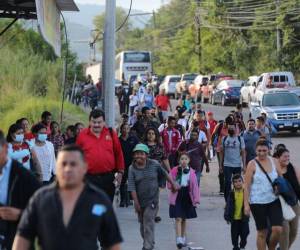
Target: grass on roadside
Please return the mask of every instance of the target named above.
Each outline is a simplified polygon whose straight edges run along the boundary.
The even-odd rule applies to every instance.
[[[7,133],[8,127],[12,124],[18,119],[24,117],[28,118],[32,125],[40,120],[41,113],[46,110],[52,113],[53,117],[53,120],[60,122],[60,118],[61,102],[47,98],[29,97],[31,98],[24,98],[15,101],[13,97],[10,101],[10,107],[3,109],[3,105],[1,105],[1,111],[5,111],[0,113],[1,118],[0,121],[0,129]],[[77,122],[82,122],[86,124],[88,119],[87,114],[83,112],[80,108],[65,101],[63,118],[62,129],[71,124],[75,124]],[[3,102],[0,103],[3,104]]]

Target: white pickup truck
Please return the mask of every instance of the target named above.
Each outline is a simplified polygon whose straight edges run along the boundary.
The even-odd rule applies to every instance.
[[[265,93],[269,90],[274,88],[278,88],[288,90],[293,93],[300,97],[300,87],[297,87],[295,81],[294,76],[292,72],[271,72],[267,73],[263,73],[258,79],[255,90],[254,89],[254,94],[251,101],[258,102],[262,101],[262,98]],[[272,80],[272,82],[270,82],[270,77]]]

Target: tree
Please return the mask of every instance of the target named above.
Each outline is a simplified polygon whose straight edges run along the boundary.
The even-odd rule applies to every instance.
[[[118,31],[116,39],[116,48],[120,51],[124,49],[124,45],[126,41],[130,34],[129,34],[132,28],[132,25],[129,18],[126,23],[122,26],[122,29]],[[94,18],[94,24],[96,28],[96,34],[102,33],[104,32],[105,18],[105,13],[99,15]],[[117,7],[116,12],[116,27],[121,27],[128,14],[125,10],[120,7]],[[100,49],[102,49],[102,41],[100,41]],[[102,37],[101,35],[100,38]]]

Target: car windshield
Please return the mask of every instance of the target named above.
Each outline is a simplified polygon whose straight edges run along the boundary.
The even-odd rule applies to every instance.
[[[263,100],[262,105],[265,106],[269,107],[270,106],[295,106],[300,105],[300,102],[296,94],[288,93],[275,93],[273,94],[268,94],[263,97]]]
[[[180,77],[174,77],[170,78],[169,82],[179,82],[181,80]]]
[[[197,76],[198,75],[184,75],[183,78],[183,80],[193,81]]]

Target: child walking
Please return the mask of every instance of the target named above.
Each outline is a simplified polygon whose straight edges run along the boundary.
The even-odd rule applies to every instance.
[[[190,158],[186,153],[182,153],[179,159],[179,166],[172,169],[170,173],[170,177],[177,182],[180,187],[179,191],[175,191],[170,192],[169,199],[169,205],[170,203],[169,212],[170,218],[175,218],[176,230],[176,244],[179,250],[186,245],[186,219],[191,219],[197,217],[196,209],[196,205],[199,204],[200,198],[200,193],[195,172],[192,168],[189,167]],[[170,184],[167,188],[171,189]]]
[[[244,196],[243,179],[240,174],[237,174],[232,177],[232,180],[234,189],[230,193],[228,197],[225,209],[224,217],[227,223],[231,223],[231,235],[233,247],[233,250],[241,250],[245,249],[247,242],[247,238],[249,234],[249,217],[244,214]]]

